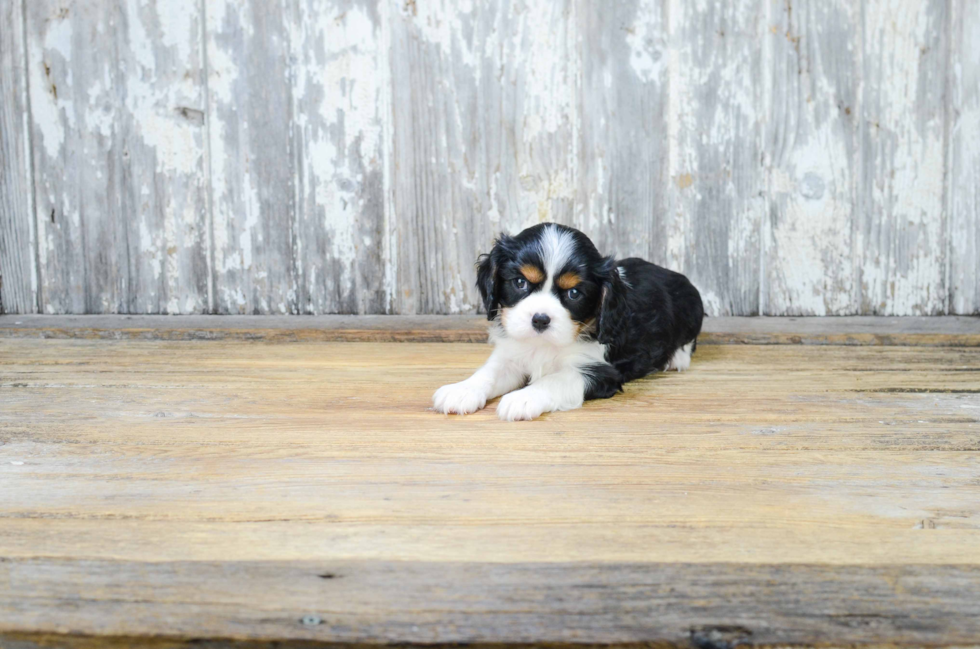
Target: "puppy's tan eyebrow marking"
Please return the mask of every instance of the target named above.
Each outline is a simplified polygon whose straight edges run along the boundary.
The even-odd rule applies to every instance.
[[[577,273],[571,272],[567,272],[558,277],[557,284],[561,289],[570,289],[576,286],[581,282],[581,278]]]
[[[530,283],[535,284],[542,282],[544,279],[544,273],[536,266],[529,264],[525,264],[520,269],[521,272]]]

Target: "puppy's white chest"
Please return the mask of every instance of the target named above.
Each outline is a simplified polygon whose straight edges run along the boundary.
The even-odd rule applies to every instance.
[[[533,382],[544,376],[569,369],[577,369],[591,364],[604,362],[605,347],[597,342],[578,342],[565,346],[542,345],[504,339],[496,341],[496,345],[505,355],[508,360]]]

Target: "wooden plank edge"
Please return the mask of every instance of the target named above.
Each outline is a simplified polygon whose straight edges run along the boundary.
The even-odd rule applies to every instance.
[[[706,629],[698,638],[688,643],[642,642],[602,644],[596,643],[552,643],[548,642],[515,644],[491,643],[445,643],[423,644],[397,643],[390,644],[321,642],[314,640],[240,640],[217,638],[202,638],[118,636],[97,636],[46,634],[0,633],[0,649],[377,649],[384,647],[403,649],[532,649],[735,649],[739,647],[765,649],[852,649],[863,647],[870,649],[905,649],[906,645],[894,644],[847,645],[829,644],[790,644],[764,645],[744,643],[731,643],[712,639],[712,629]],[[980,649],[980,644],[957,645],[954,649]],[[718,634],[722,638],[731,630],[719,626]]]
[[[11,316],[0,316],[0,338],[193,341],[200,340],[222,340],[284,342],[443,342],[483,343],[487,341],[486,320],[479,316],[193,316]],[[732,318],[708,318],[698,342],[703,345],[811,345],[980,347],[980,319],[964,317],[898,318],[855,317],[851,318]]]
[[[606,644],[592,643],[523,643],[519,644],[487,643],[396,643],[391,644],[334,642],[311,640],[243,640],[239,639],[156,636],[97,636],[64,634],[0,633],[0,649],[378,649],[382,647],[395,647],[402,649],[498,649],[621,649],[735,649],[722,644],[710,645],[679,644],[663,642],[639,642]],[[782,647],[798,649],[808,648],[812,645],[778,645]],[[980,645],[959,646],[955,649],[980,649]],[[875,649],[894,649],[889,646],[876,646]]]
[[[175,341],[243,341],[280,343],[321,342],[403,342],[426,343],[487,343],[486,330],[453,330],[303,329],[236,329],[232,328],[188,329],[173,328],[161,329],[127,328],[123,329],[69,328],[0,328],[0,339],[49,339]],[[698,345],[809,345],[876,346],[970,347],[980,347],[980,335],[930,334],[832,334],[740,333],[708,332],[699,337]]]
[[[104,340],[185,341],[211,341],[222,340],[282,343],[299,342],[422,342],[445,343],[487,343],[487,330],[436,330],[394,329],[390,330],[372,329],[283,329],[187,328],[147,329],[143,328],[106,329],[96,328],[43,328],[19,329],[0,329],[0,338],[71,339]]]
[[[733,649],[738,646],[967,647],[980,644],[980,565],[882,565],[635,563],[496,563],[389,561],[139,562],[36,557],[0,559],[0,645],[3,649],[74,648],[119,645],[179,646],[209,642],[259,647],[278,640],[303,646],[361,647],[380,646],[442,647],[693,647],[699,649]]]
[[[972,334],[876,333],[845,333],[803,334],[776,332],[762,333],[739,333],[709,332],[698,338],[698,345],[730,345],[734,344],[753,345],[827,345],[850,346],[913,346],[936,347],[980,347],[980,333]]]

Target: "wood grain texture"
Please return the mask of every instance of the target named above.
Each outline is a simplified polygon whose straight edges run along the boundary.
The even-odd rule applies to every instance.
[[[857,204],[859,208],[856,229],[862,313],[928,315],[945,312],[949,294],[945,279],[947,220],[943,199],[945,164],[945,83],[948,58],[947,3],[943,0],[872,0],[862,5],[862,127],[861,142],[863,157]]]
[[[33,188],[30,139],[26,55],[24,40],[24,0],[0,0],[0,313],[32,313],[37,311],[37,281],[35,261],[35,235],[33,219]]]
[[[323,2],[292,0],[282,3],[208,1],[207,6],[212,168],[213,172],[215,312],[232,314],[335,313],[377,313],[386,311],[383,258],[386,243],[384,230],[382,58],[379,7],[375,0]]]
[[[226,314],[292,313],[296,311],[296,259],[292,256],[296,246],[296,199],[291,120],[290,44],[284,7],[280,2],[217,0],[205,0],[209,103],[208,114],[211,169],[212,173],[214,312]]]
[[[604,3],[580,1],[575,4],[576,29],[580,40],[580,82],[576,87],[576,152],[574,175],[577,193],[573,219],[568,223],[588,233],[603,254],[624,257],[637,256],[666,263],[667,251],[668,93],[669,30],[666,2],[637,0],[628,2]]]
[[[296,318],[289,316],[187,316],[176,318],[165,316],[19,316],[0,316],[0,337],[27,338],[138,340],[226,340],[280,342],[487,342],[487,320],[482,316],[353,316],[333,315]],[[723,317],[706,319],[698,340],[698,345],[725,344],[782,345],[851,345],[980,347],[980,320],[969,317],[903,317],[847,316],[834,318],[767,318]]]
[[[464,377],[487,355],[486,345],[86,341],[0,340],[0,631],[369,642],[687,642],[701,626],[732,625],[756,643],[949,645],[977,640],[980,579],[980,502],[977,497],[980,350],[961,348],[700,346],[690,371],[629,383],[624,394],[532,422],[505,425],[489,409],[466,418],[440,416],[427,409],[433,387]],[[302,625],[311,614],[322,623]]]
[[[950,40],[951,59],[947,68],[949,97],[947,117],[949,160],[947,173],[949,222],[948,253],[950,257],[949,289],[950,293],[949,310],[954,313],[980,313],[980,181],[980,59],[980,5],[969,0],[960,0],[951,3]]]
[[[861,178],[862,151],[859,137],[862,130],[861,63],[862,5],[849,2],[786,2],[780,0],[770,3],[770,25],[765,39],[772,49],[772,81],[765,153],[769,166],[768,190],[772,200],[767,225],[768,235],[764,265],[764,313],[784,315],[839,315],[859,312],[855,279],[855,231],[860,208],[857,199]]]
[[[759,314],[760,264],[763,220],[767,210],[765,173],[762,165],[765,73],[765,4],[753,0],[692,2],[670,1],[669,104],[669,224],[667,230],[667,266],[685,272],[698,287],[709,315]]]
[[[501,231],[513,233],[541,221],[570,221],[575,197],[575,93],[578,59],[571,2],[527,3],[516,0],[497,0],[485,3],[423,2],[390,3],[390,65],[392,120],[391,192],[394,239],[390,270],[392,312],[405,314],[474,312],[480,302],[475,287],[475,260]]]
[[[207,310],[207,187],[205,161],[203,65],[200,5],[194,0],[170,2],[164,11],[136,0],[68,4],[45,0],[26,4],[35,173],[42,311],[48,313],[198,313]]]
[[[549,220],[582,228],[606,255],[645,257],[691,275],[712,315],[980,314],[980,212],[977,197],[977,11],[968,0],[876,0],[867,3],[770,0],[627,0],[620,2],[493,0],[276,0],[113,0],[101,4],[5,0],[5,12],[27,8],[28,103],[17,75],[3,75],[4,195],[0,219],[5,310],[16,312],[80,313],[361,314],[467,314],[480,312],[473,263],[497,235]],[[16,16],[5,24],[4,64],[16,67]],[[29,107],[27,154],[17,124]]]
[[[587,643],[635,648],[649,642],[663,647],[726,646],[725,642],[787,646],[820,644],[861,646],[876,643],[941,646],[974,643],[980,630],[980,604],[970,596],[980,588],[980,570],[975,566],[879,566],[838,568],[814,565],[525,563],[521,564],[357,561],[259,562],[163,562],[148,564],[101,560],[15,559],[0,567],[0,615],[11,610],[22,614],[17,633],[0,634],[4,649],[70,648],[100,640],[96,634],[120,636],[128,647],[179,644],[214,647],[203,638],[270,641],[369,643],[394,643],[448,648],[447,644],[580,647]],[[59,631],[97,637],[24,638],[25,633],[52,632],[51,616],[57,615]],[[164,632],[164,638],[145,638],[147,630]],[[254,601],[258,593],[265,595],[261,607]]]
[[[289,36],[292,110],[292,142],[295,164],[295,222],[292,257],[296,272],[292,311],[302,313],[384,313],[387,307],[384,280],[385,224],[383,102],[384,63],[379,0],[289,0],[285,19]],[[269,214],[272,224],[277,224],[276,214]]]

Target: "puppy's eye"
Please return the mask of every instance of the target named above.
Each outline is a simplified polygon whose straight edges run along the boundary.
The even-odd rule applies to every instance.
[[[573,301],[579,299],[582,295],[580,291],[576,288],[572,288],[567,291],[567,295],[568,299]]]
[[[527,287],[527,283],[526,278],[520,277],[513,280],[515,285],[518,290],[525,290]]]

